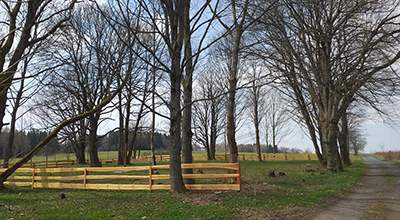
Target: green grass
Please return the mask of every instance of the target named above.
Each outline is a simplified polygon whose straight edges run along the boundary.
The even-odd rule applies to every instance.
[[[257,162],[241,162],[242,192],[230,192],[216,193],[212,191],[194,191],[186,192],[180,195],[172,195],[167,191],[94,191],[72,190],[34,189],[26,187],[10,187],[0,192],[0,219],[133,219],[228,219],[261,218],[270,215],[294,212],[305,207],[311,207],[323,201],[329,197],[342,193],[350,188],[362,178],[365,167],[360,159],[355,159],[351,167],[347,168],[344,172],[336,174],[322,174],[323,170],[318,171],[319,163],[315,161],[295,161]],[[270,170],[277,172],[285,172],[286,176],[273,178],[268,176]],[[59,193],[65,193],[67,199],[59,199]],[[317,170],[313,175],[309,172],[304,172],[305,169]]]
[[[49,155],[47,158],[48,161],[72,160],[76,159],[74,154],[72,153],[68,154],[62,153],[64,154]],[[113,158],[118,158],[118,151],[100,151],[99,150],[98,155],[100,159]],[[32,162],[46,161],[46,156],[41,155],[39,156],[34,156],[32,160]],[[156,155],[167,155],[169,154],[167,150],[156,150]],[[151,151],[149,150],[143,150],[140,152],[140,156],[151,155]],[[206,155],[206,151],[193,151],[193,154],[198,155]],[[240,152],[238,153],[242,155],[245,154],[249,154],[254,155],[255,153],[244,152]],[[21,158],[15,158],[9,163],[15,163]],[[217,155],[221,155],[225,154],[225,152],[221,151],[222,152],[216,152]],[[86,159],[88,159],[90,155],[86,154]],[[0,161],[0,165],[2,161],[2,159],[1,158]],[[230,152],[227,152],[228,156]]]

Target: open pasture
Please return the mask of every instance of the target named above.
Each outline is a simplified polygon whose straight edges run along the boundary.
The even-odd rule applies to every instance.
[[[245,219],[249,218],[256,219],[264,219],[273,216],[283,217],[289,215],[300,213],[332,196],[342,193],[351,187],[362,178],[365,167],[360,159],[354,157],[353,164],[345,172],[334,174],[326,174],[319,167],[318,161],[283,161],[263,162],[247,161],[241,162],[242,192],[202,191],[187,191],[180,195],[172,195],[166,191],[110,191],[51,189],[32,189],[28,187],[20,187],[12,186],[0,192],[0,217],[6,219],[14,218],[19,219]],[[284,172],[286,176],[274,177],[268,177],[271,170],[277,172]],[[60,199],[60,193],[65,193],[66,199]]]

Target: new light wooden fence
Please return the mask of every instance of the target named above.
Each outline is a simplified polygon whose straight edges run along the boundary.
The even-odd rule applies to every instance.
[[[45,161],[29,162],[23,165],[23,167],[37,168],[46,167],[56,167],[54,168],[62,167],[66,167],[75,165],[77,163],[73,160],[59,160],[55,161]],[[10,166],[14,165],[15,164],[10,164]]]
[[[313,160],[317,161],[318,159],[315,154],[262,154],[263,161],[281,161],[304,160]],[[58,161],[46,161],[30,162],[26,163],[23,167],[37,168],[42,167],[53,167],[51,168],[66,167],[76,165],[76,162],[73,160],[60,160]],[[258,161],[258,154],[238,154],[238,161]],[[229,154],[215,154],[215,161],[228,161],[230,156]],[[207,155],[203,154],[195,154],[191,157],[193,157],[193,161],[207,161]],[[116,158],[102,158],[98,160],[102,163],[115,163],[119,160]],[[170,161],[170,155],[155,155],[157,161]],[[151,155],[141,155],[139,160],[151,161]],[[89,160],[86,161],[89,163]]]
[[[33,188],[49,188],[72,189],[109,190],[170,190],[169,175],[169,165],[158,165],[156,166],[116,167],[100,167],[78,168],[19,168],[13,175],[9,177],[5,184],[19,186],[30,186]],[[189,185],[185,185],[188,190],[224,190],[241,191],[240,166],[238,163],[195,163],[193,164],[182,164],[182,168],[191,169],[195,169],[195,174],[182,174],[184,179],[196,179],[197,184]],[[221,183],[223,179],[236,178],[236,184]],[[234,174],[226,174],[226,170],[235,170]],[[201,173],[196,173],[196,169],[201,169]],[[1,173],[6,169],[0,169]],[[155,169],[159,174],[155,175]],[[209,179],[209,181],[204,181],[204,179]],[[221,171],[218,174],[217,170]]]

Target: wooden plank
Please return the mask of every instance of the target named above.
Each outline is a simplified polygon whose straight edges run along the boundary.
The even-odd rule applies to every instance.
[[[82,172],[86,169],[84,168],[36,168],[35,172],[36,171],[38,173],[57,173],[72,172],[70,173],[75,172]]]
[[[34,169],[32,168],[19,168],[14,172],[17,173],[29,173],[33,172]],[[3,169],[4,171],[7,169]]]
[[[193,163],[191,164],[182,164],[181,167],[187,169],[206,169],[210,168],[217,169],[223,169],[238,170],[239,168],[239,164],[237,163],[227,163],[229,164],[223,163]]]
[[[161,180],[170,179],[170,175],[152,175],[152,180]]]
[[[237,163],[227,163],[229,164],[223,163],[194,163],[190,164],[183,164],[182,163],[181,168],[188,169],[206,169],[210,168],[217,169],[223,169],[238,170],[239,168],[239,164]],[[155,165],[157,166],[152,166],[153,169],[169,169],[169,165]]]
[[[99,190],[150,190],[149,185],[130,184],[86,184],[86,189]]]
[[[22,186],[31,186],[32,184],[32,182],[12,182],[6,181],[3,183],[7,185]]]
[[[240,176],[239,174],[182,174],[182,177],[185,179],[215,179],[232,178],[236,178]]]
[[[84,184],[80,183],[53,183],[47,182],[35,182],[33,187],[36,188],[51,188],[68,189],[84,189]]]
[[[194,184],[192,185],[185,185],[186,189],[193,190],[227,190],[236,191],[240,191],[240,185],[236,184]]]
[[[63,181],[72,180],[83,180],[84,176],[85,175],[78,175],[74,176],[37,176],[36,175],[35,180],[59,180]]]
[[[170,186],[171,187],[168,183],[168,185],[161,184],[157,184],[152,186],[152,190],[170,190]]]
[[[10,180],[32,180],[32,176],[11,176],[6,179]]]
[[[150,169],[150,166],[138,166],[134,167],[93,167],[87,168],[88,171],[99,172],[103,172],[120,171],[146,171]]]
[[[131,175],[89,175],[85,178],[89,180],[100,179],[147,179],[151,178],[149,176]]]
[[[155,165],[150,167],[152,167],[152,169],[169,169],[169,165]]]

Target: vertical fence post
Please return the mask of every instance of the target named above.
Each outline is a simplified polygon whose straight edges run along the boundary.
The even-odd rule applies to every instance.
[[[160,161],[162,161],[162,155],[160,155]]]
[[[36,182],[35,178],[37,175],[36,169],[34,167],[33,169],[32,173],[33,171],[32,178],[32,188],[35,188],[35,182]]]
[[[245,161],[245,155],[243,153],[243,161]]]
[[[285,161],[287,161],[287,154],[285,154]]]
[[[89,175],[89,172],[85,167],[84,172],[84,189],[86,190],[88,182],[87,175]]]
[[[238,163],[237,162],[238,170],[236,170],[236,173],[240,175],[237,177],[236,182],[239,186],[239,191],[241,191],[241,179],[240,172],[241,174],[240,169],[240,164]]]
[[[152,176],[154,173],[153,168],[154,167],[150,166],[149,171],[149,190],[152,191],[152,186],[154,183],[154,179],[153,181]]]
[[[308,160],[311,160],[310,155],[309,153],[308,156]]]

